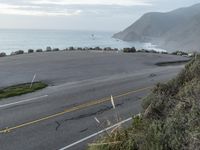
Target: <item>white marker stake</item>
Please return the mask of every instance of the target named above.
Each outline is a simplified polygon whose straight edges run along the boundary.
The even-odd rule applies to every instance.
[[[100,122],[96,117],[94,118],[99,125],[100,123]]]
[[[32,81],[31,82],[30,88],[32,88],[33,83],[36,77],[36,73],[33,77]]]
[[[111,102],[114,110],[116,108],[115,105],[114,100],[112,94],[111,97]]]

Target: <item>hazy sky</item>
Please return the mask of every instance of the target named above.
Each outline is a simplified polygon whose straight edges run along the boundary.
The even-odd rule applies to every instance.
[[[86,30],[112,30],[116,31],[121,30],[133,23],[137,19],[142,15],[147,12],[152,11],[161,11],[163,12],[172,10],[181,7],[189,6],[194,4],[200,2],[199,0],[0,0],[0,28],[21,28],[44,29],[63,29]]]

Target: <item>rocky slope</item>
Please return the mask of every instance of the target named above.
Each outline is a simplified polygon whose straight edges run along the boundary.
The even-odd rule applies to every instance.
[[[133,41],[146,42],[150,42],[156,45],[161,48],[173,51],[176,50],[192,51],[196,51],[200,50],[200,4],[197,4],[190,7],[182,8],[169,12],[165,13],[153,12],[145,14],[138,20],[126,29],[125,30],[114,35],[113,37],[119,39],[126,41],[132,42]]]

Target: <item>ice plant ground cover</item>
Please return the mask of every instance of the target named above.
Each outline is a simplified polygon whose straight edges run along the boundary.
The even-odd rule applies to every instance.
[[[35,82],[35,84],[34,82],[30,88],[31,83],[27,83],[18,85],[16,85],[2,89],[0,89],[0,100],[4,98],[13,97],[13,96],[17,96],[29,93],[34,92],[36,91],[44,88],[47,87],[47,84],[42,82]]]

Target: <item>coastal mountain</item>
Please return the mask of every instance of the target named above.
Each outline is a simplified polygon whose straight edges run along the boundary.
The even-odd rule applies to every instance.
[[[200,4],[197,4],[190,7],[188,7],[177,9],[173,11],[165,13],[157,12],[153,12],[145,14],[138,20],[130,26],[123,31],[116,34],[112,36],[117,39],[120,39],[124,41],[133,42],[151,42],[151,43],[156,45],[160,48],[173,51],[175,50],[192,51],[196,51],[200,50]]]

